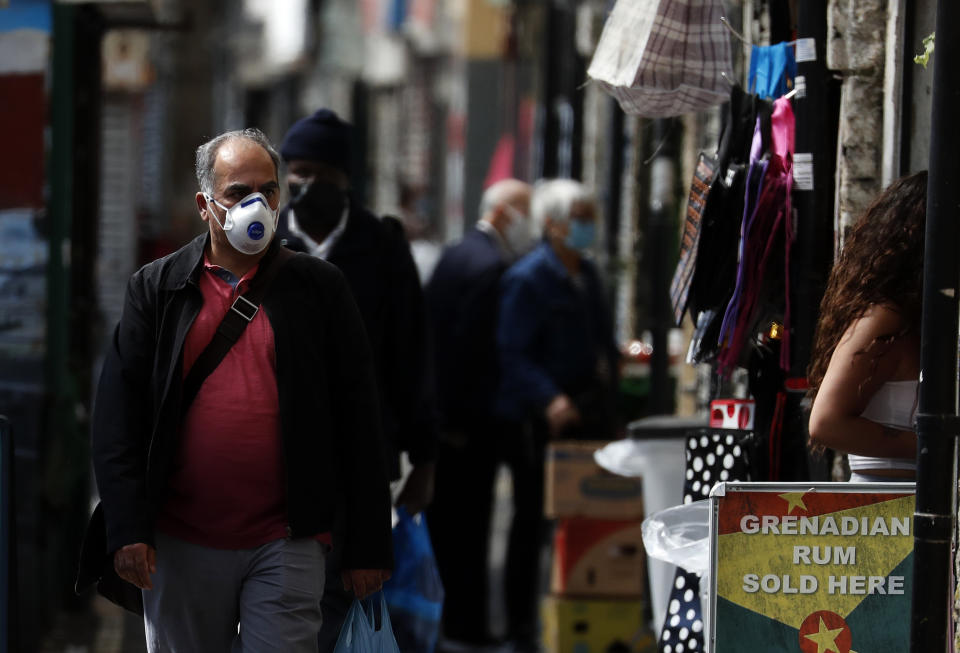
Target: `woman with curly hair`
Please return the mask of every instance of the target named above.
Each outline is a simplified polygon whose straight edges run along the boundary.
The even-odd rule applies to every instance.
[[[808,374],[813,402],[808,425],[812,446],[848,453],[852,481],[910,480],[915,476],[916,435],[913,429],[920,373],[920,330],[927,173],[923,171],[898,179],[877,198],[855,224],[832,271],[821,306]]]

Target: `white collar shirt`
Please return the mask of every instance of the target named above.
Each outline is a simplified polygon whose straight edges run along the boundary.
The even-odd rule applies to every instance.
[[[294,210],[291,208],[288,214],[288,227],[291,233],[303,240],[309,254],[322,259],[327,260],[333,248],[342,236],[345,230],[349,213],[349,204],[344,209],[337,225],[327,236],[322,242],[317,242],[306,233],[300,226],[296,219]]]

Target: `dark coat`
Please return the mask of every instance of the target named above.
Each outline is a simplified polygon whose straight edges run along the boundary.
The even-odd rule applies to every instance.
[[[495,334],[496,330],[500,279],[507,267],[507,263],[493,236],[475,228],[467,232],[461,241],[447,249],[441,257],[426,288],[426,297],[435,353],[439,407],[445,428],[460,429],[490,422],[494,412],[494,403],[500,374]]]
[[[435,460],[438,437],[432,373],[428,359],[424,301],[417,271],[400,223],[394,218],[386,217],[381,219],[355,204],[349,215],[344,232],[331,250],[328,260],[343,272],[360,310],[372,350],[380,393],[383,430],[388,448],[388,460],[394,479],[399,477],[398,452],[407,451],[413,464]],[[306,251],[305,243],[288,230],[288,212],[281,213],[277,235],[280,242],[295,251]]]
[[[390,568],[392,564],[390,498],[378,419],[378,401],[371,356],[358,310],[342,274],[333,266],[308,256],[295,256],[279,270],[261,305],[274,332],[287,502],[288,531],[292,537],[312,536],[333,529],[335,512],[343,512],[344,568]],[[112,559],[112,552],[132,542],[154,543],[154,521],[163,501],[170,470],[178,450],[183,342],[204,301],[198,285],[207,237],[201,236],[176,252],[142,267],[128,282],[123,313],[104,361],[93,414],[93,459],[106,527],[105,548],[101,559],[90,539],[104,536],[89,528],[78,588],[101,575],[96,562]]]
[[[549,243],[543,242],[511,268],[502,278],[500,308],[497,336],[502,372],[497,408],[504,417],[518,419],[540,415],[552,399],[563,392],[571,397],[588,421],[588,412],[612,413],[612,394],[616,386],[618,355],[612,324],[598,272],[590,260],[581,260],[579,283],[575,283]]]

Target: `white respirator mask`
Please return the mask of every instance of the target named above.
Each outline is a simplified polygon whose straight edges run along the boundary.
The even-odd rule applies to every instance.
[[[218,202],[211,195],[203,194],[208,203],[214,203],[225,211],[225,218],[221,226],[230,244],[238,251],[245,254],[256,254],[264,250],[270,242],[275,231],[280,210],[271,209],[265,196],[258,191],[246,196],[228,209]],[[215,217],[216,213],[210,208]]]
[[[503,237],[515,258],[519,258],[529,252],[536,244],[537,236],[531,219],[506,203],[503,207],[510,216],[510,221],[504,231]]]

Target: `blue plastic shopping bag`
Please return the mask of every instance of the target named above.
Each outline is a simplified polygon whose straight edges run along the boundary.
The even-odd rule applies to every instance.
[[[342,625],[334,653],[400,653],[393,633],[386,603],[380,593],[374,599],[354,600]],[[379,604],[379,624],[376,609],[374,604]]]
[[[383,593],[393,619],[393,627],[401,653],[433,653],[439,634],[444,592],[429,536],[426,520],[423,514],[411,517],[403,507],[397,507],[398,520],[393,530],[394,562],[395,567],[391,579],[383,586]]]

